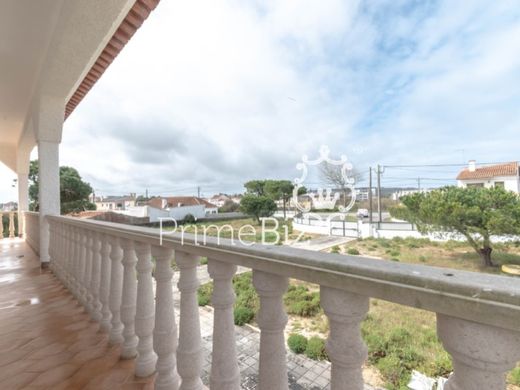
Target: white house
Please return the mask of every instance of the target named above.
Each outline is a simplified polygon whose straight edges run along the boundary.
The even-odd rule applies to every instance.
[[[468,166],[457,175],[457,183],[459,187],[483,187],[490,188],[495,186],[504,188],[515,193],[520,193],[520,181],[519,166],[518,162],[513,162],[502,164],[492,165],[477,167],[475,160],[470,160]]]
[[[127,210],[128,209],[136,206],[136,198],[134,193],[129,196],[112,196],[96,198],[95,200],[96,210],[105,211]]]

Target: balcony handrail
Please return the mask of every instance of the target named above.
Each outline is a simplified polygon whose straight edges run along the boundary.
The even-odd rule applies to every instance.
[[[421,265],[397,263],[384,260],[311,251],[283,246],[254,244],[249,246],[236,241],[208,236],[204,244],[200,239],[195,242],[195,236],[187,233],[169,233],[162,236],[162,245],[168,248],[262,271],[319,284],[325,286],[476,322],[516,331],[520,331],[520,279],[516,278]],[[133,226],[94,220],[87,220],[64,216],[46,216],[49,220],[114,236],[158,246],[161,241],[161,236],[157,229]]]

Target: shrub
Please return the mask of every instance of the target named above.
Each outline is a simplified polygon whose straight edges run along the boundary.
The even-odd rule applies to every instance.
[[[207,257],[200,257],[200,263],[198,264],[202,265],[206,265],[208,264],[208,260]]]
[[[350,248],[347,250],[347,254],[352,255],[360,255],[360,252],[355,248]]]
[[[298,315],[305,317],[309,317],[313,316],[319,312],[321,308],[320,305],[320,297],[318,292],[310,292],[307,287],[300,285],[296,286],[292,284],[285,295],[284,300],[288,313]]]
[[[305,355],[310,358],[316,360],[323,360],[327,359],[327,355],[325,349],[325,341],[319,337],[315,336],[308,339],[307,346],[305,350]]]
[[[392,257],[399,257],[400,255],[400,251],[396,250],[391,250],[389,254]]]
[[[308,341],[306,337],[302,335],[296,334],[291,334],[288,338],[287,343],[291,351],[292,351],[297,354],[300,354],[305,352],[307,347]]]
[[[197,290],[198,304],[200,306],[205,306],[210,304],[211,300],[211,296],[213,288],[213,287],[212,283],[208,283],[203,285]]]
[[[419,258],[419,261],[423,262],[427,262],[425,261],[427,260],[425,256],[421,255]]]
[[[331,248],[331,253],[340,253],[340,247],[336,245]]]
[[[194,224],[196,222],[196,218],[191,214],[187,214],[184,218],[183,220],[185,224]]]
[[[235,325],[242,326],[247,323],[249,323],[253,319],[255,314],[254,311],[247,307],[241,306],[239,306],[234,309],[234,321]]]
[[[515,385],[520,386],[520,366],[518,366],[511,371],[508,378],[509,382]]]

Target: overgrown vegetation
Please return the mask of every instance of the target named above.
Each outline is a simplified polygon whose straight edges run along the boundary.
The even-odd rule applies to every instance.
[[[288,347],[289,345],[290,350],[297,354],[299,354],[304,353],[307,347],[308,341],[306,337],[302,335],[298,334],[290,334],[287,340]]]

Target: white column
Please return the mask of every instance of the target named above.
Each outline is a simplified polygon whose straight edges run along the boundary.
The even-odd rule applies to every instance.
[[[9,212],[9,238],[15,238],[15,213],[16,212],[13,211]]]
[[[171,263],[173,251],[171,249],[161,246],[152,246],[152,254],[156,260],[156,268],[154,274],[156,281],[156,296],[154,337],[153,341],[154,349],[158,357],[156,368],[157,374],[155,385],[155,390],[177,390],[179,387],[179,378],[176,367],[177,329],[174,312],[172,283],[173,271],[171,267]]]
[[[29,207],[28,186],[28,173],[24,172],[18,172],[18,181],[17,179],[18,187],[18,233],[20,237],[26,237],[26,233],[24,223],[23,212],[28,211]]]
[[[157,356],[153,350],[153,333],[155,317],[154,297],[152,273],[153,265],[151,259],[151,248],[149,244],[143,243],[136,243],[135,248],[137,256],[137,293],[135,323],[135,331],[138,338],[138,343],[137,348],[138,354],[135,367],[135,375],[139,377],[145,377],[154,373],[157,360]]]
[[[285,277],[260,271],[253,270],[253,283],[260,299],[260,308],[257,317],[257,322],[261,331],[260,346],[259,369],[259,390],[281,389],[279,390],[288,389],[288,383],[286,353],[284,331],[287,321],[287,316],[284,309],[283,299],[283,295],[286,291],[288,286],[288,279]]]
[[[121,306],[122,298],[123,276],[123,268],[122,264],[123,252],[120,245],[119,238],[117,237],[110,236],[110,243],[111,249],[110,254],[111,264],[109,305],[112,316],[111,321],[111,327],[109,335],[109,340],[111,344],[121,344],[124,340],[122,333],[123,331],[123,325],[121,321]]]
[[[121,353],[123,359],[135,358],[137,354],[137,346],[138,340],[135,331],[136,299],[137,295],[137,284],[135,267],[137,260],[134,248],[134,241],[126,239],[120,239],[121,245],[123,252],[123,285],[121,309],[121,319],[124,325],[123,334],[124,340]]]
[[[59,142],[44,141],[40,140],[38,144],[39,176],[39,201],[40,235],[40,259],[42,268],[47,268],[50,260],[49,251],[49,227],[45,215],[60,215],[60,191],[59,168]]]
[[[238,390],[240,387],[240,376],[237,359],[234,322],[233,313],[233,306],[236,297],[232,285],[232,279],[237,269],[236,265],[226,263],[218,261],[212,259],[208,259],[208,271],[214,282],[214,288],[212,296],[212,302],[214,310],[213,344],[211,374],[210,375],[210,388],[213,390]]]
[[[86,237],[86,244],[85,273],[86,305],[86,310],[92,317],[93,309],[92,279],[93,253],[93,232],[89,230],[85,230],[84,233]]]
[[[506,373],[513,368],[520,359],[520,332],[508,330],[444,315],[437,313],[437,331],[444,348],[452,355],[454,372],[443,389],[448,390],[484,389],[489,390],[504,390],[506,386]]]
[[[101,249],[102,243],[101,238],[101,234],[93,231],[92,238],[93,239],[92,246],[92,268],[91,285],[90,283],[92,294],[92,311],[91,316],[94,321],[100,322],[102,317],[101,312],[102,305],[99,298],[100,283],[101,277]]]
[[[87,298],[87,267],[88,249],[87,247],[88,243],[88,239],[86,231],[82,229],[78,229],[78,238],[80,254],[79,258],[80,266],[80,302],[86,310]]]
[[[331,376],[331,390],[344,389],[346,383],[353,390],[364,390],[364,383],[362,375],[362,367],[367,357],[367,348],[361,336],[360,326],[369,309],[369,297],[347,292],[342,290],[321,286],[320,296],[323,309],[329,319],[330,331],[326,346],[327,353],[332,363]]]
[[[102,307],[101,311],[102,317],[100,324],[101,329],[106,332],[109,332],[111,328],[111,320],[112,316],[109,305],[110,287],[111,272],[110,245],[109,236],[103,235],[102,239],[101,258],[101,269],[100,292],[99,294]]]
[[[182,379],[180,390],[200,390],[204,388],[201,379],[201,375],[203,360],[202,353],[199,310],[197,296],[197,290],[199,286],[199,282],[197,276],[197,267],[200,257],[186,253],[177,251],[175,253],[175,260],[177,265],[180,270],[180,278],[177,286],[181,294],[179,336],[179,345],[177,351],[177,366],[179,374]]]

